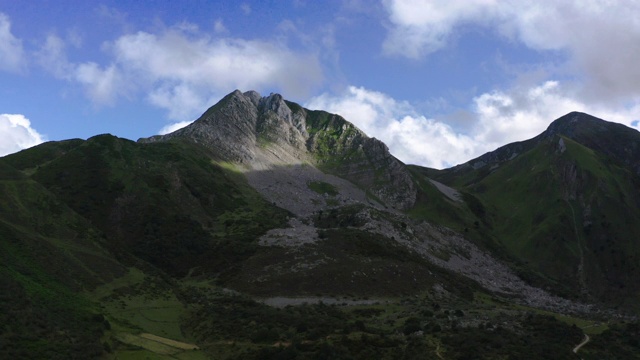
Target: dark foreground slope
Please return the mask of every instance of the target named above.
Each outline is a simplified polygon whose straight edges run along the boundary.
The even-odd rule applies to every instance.
[[[108,240],[105,245],[123,263],[133,265],[140,259],[172,275],[182,276],[191,270],[216,274],[231,271],[238,260],[251,255],[253,242],[258,235],[283,223],[287,213],[263,200],[233,169],[217,162],[206,150],[198,146],[179,142],[142,145],[108,135],[99,135],[81,143],[52,160],[45,158],[30,162],[31,178],[96,227]],[[11,156],[6,160],[20,170],[27,170],[21,157],[28,157],[30,152],[45,151],[37,147],[29,151]]]
[[[95,310],[92,303],[77,293],[83,289],[94,287],[98,284],[111,281],[124,274],[124,269],[104,247],[105,239],[87,220],[75,213],[63,202],[41,185],[10,166],[0,159],[0,216],[0,325],[0,357],[8,359],[46,358],[57,359],[96,357],[103,353],[103,347],[100,340],[107,324],[101,314]]]

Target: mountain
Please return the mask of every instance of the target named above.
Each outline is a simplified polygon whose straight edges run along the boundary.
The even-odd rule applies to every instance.
[[[507,249],[510,255],[526,263],[536,271],[550,277],[558,286],[572,292],[582,292],[586,300],[599,300],[622,306],[632,304],[639,289],[637,285],[640,225],[635,219],[640,218],[640,180],[638,150],[640,146],[640,134],[635,130],[581,113],[570,113],[552,122],[546,131],[531,140],[507,145],[462,165],[443,171],[429,172],[433,178],[472,194],[482,202],[484,226],[490,228],[496,240]]]
[[[86,139],[49,142],[0,159],[0,229],[1,239],[0,352],[1,358],[179,358],[183,359],[386,358],[575,358],[571,351],[588,332],[593,341],[579,350],[582,358],[638,358],[635,285],[638,196],[638,134],[633,130],[576,112],[557,120],[540,136],[521,143],[511,144],[457,167],[441,171],[401,163],[380,140],[369,137],[339,115],[309,110],[273,94],[233,91],[189,126],[171,133],[132,141],[105,134]]]
[[[342,177],[365,189],[375,198],[390,206],[405,209],[411,207],[415,200],[415,189],[408,172],[401,162],[392,156],[385,145],[377,139],[368,137],[353,125],[339,116],[320,111],[310,111],[292,103],[285,102],[281,95],[275,93],[265,98],[253,91],[242,93],[236,90],[208,110],[194,123],[171,134],[138,140],[143,143],[185,138],[193,142],[204,145],[223,160],[247,165],[251,170],[259,170],[272,165],[284,165],[310,163],[329,173]]]
[[[93,311],[94,306],[88,299],[78,295],[84,288],[111,281],[125,274],[125,269],[104,246],[106,240],[89,221],[76,213],[40,184],[0,159],[0,191],[2,198],[0,205],[0,332],[0,358],[49,358],[53,359],[95,357],[102,354],[103,348],[99,340],[105,330],[105,320],[103,316]],[[49,155],[65,149],[71,142],[43,145]]]

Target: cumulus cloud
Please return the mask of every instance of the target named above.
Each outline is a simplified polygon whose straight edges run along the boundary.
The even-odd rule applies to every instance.
[[[477,123],[473,131],[476,140],[492,147],[496,147],[509,142],[524,140],[532,137],[542,132],[551,121],[571,111],[587,111],[584,105],[562,93],[558,81],[548,81],[538,86],[522,88],[518,87],[511,89],[507,92],[503,91],[495,91],[483,94],[475,98],[473,106],[476,117]]]
[[[413,58],[418,58],[438,50],[449,42],[456,31],[469,24],[490,27],[499,34],[536,50],[557,50],[565,52],[569,59],[568,68],[576,69],[584,82],[583,96],[589,96],[591,100],[623,99],[640,95],[640,67],[636,66],[640,54],[640,2],[623,0],[601,1],[587,1],[573,0],[508,1],[486,0],[475,1],[455,0],[385,0],[384,4],[389,16],[390,25],[388,35],[383,45],[385,52]]]
[[[388,145],[392,154],[404,162],[437,168],[444,168],[465,162],[508,143],[532,138],[545,130],[552,121],[572,111],[582,111],[609,121],[613,121],[637,128],[637,115],[640,111],[640,105],[615,111],[596,105],[582,103],[574,97],[556,81],[547,81],[539,85],[485,93],[473,99],[468,116],[474,121],[467,131],[455,130],[442,119],[433,119],[418,113],[410,103],[396,100],[386,94],[359,87],[350,87],[343,93],[339,95],[324,94],[309,101],[306,106],[313,109],[321,109],[340,114],[368,134],[381,140]]]
[[[193,122],[194,121],[181,121],[183,122],[179,122],[167,125],[160,129],[159,134],[159,135],[163,135],[171,133],[184,127],[185,127]]]
[[[439,0],[434,1],[428,0],[389,0],[384,2],[392,24],[388,36],[383,45],[385,51],[389,53],[398,54],[412,58],[417,58],[438,50],[445,46],[451,34],[456,27],[463,23],[477,21],[495,16],[494,11],[494,1]]]
[[[18,72],[24,69],[25,64],[24,49],[23,51],[22,41],[14,36],[11,31],[11,23],[8,16],[0,12],[0,70],[14,72]]]
[[[113,104],[120,97],[126,96],[132,91],[133,85],[125,79],[121,69],[114,64],[104,67],[94,62],[76,63],[70,62],[66,55],[66,42],[61,38],[53,34],[47,36],[45,42],[35,54],[36,61],[46,70],[56,77],[81,84],[84,88],[88,98],[96,105],[104,105]]]
[[[126,77],[116,65],[112,64],[107,67],[103,67],[93,62],[77,64],[71,74],[72,78],[85,86],[89,98],[98,104],[112,104],[119,97],[125,95],[132,86],[128,81]]]
[[[189,37],[184,32],[171,30],[159,36],[143,32],[132,35],[123,36],[114,43],[113,48],[118,63],[130,72],[140,74],[151,79],[169,82],[196,87],[212,87],[225,90],[235,87],[246,89],[254,86],[263,87],[274,86],[291,93],[306,93],[322,79],[320,66],[314,55],[297,53],[280,44],[268,42],[226,38],[220,39],[212,39],[208,37]]]
[[[218,97],[231,89],[238,88],[243,90],[276,88],[286,93],[307,94],[322,81],[322,72],[319,62],[313,54],[303,54],[297,53],[278,43],[227,38],[215,39],[204,36],[192,37],[181,31],[171,30],[159,35],[141,32],[119,38],[112,46],[112,51],[115,55],[117,64],[125,73],[134,75],[141,82],[148,82],[152,88],[149,99],[153,104],[168,109],[170,118],[183,121],[191,118],[205,107],[212,97]]]
[[[24,115],[18,114],[0,114],[0,157],[27,148],[37,145],[45,141],[45,137],[32,128],[29,120]]]
[[[97,104],[108,104],[122,97],[130,97],[136,94],[144,93],[151,104],[167,110],[169,118],[175,121],[191,120],[211,104],[212,99],[217,99],[234,89],[274,90],[305,97],[323,81],[321,65],[315,54],[297,52],[278,42],[229,38],[214,38],[199,32],[196,28],[182,25],[157,33],[141,32],[124,35],[112,42],[102,45],[112,58],[108,65],[101,65],[93,62],[81,63],[70,63],[64,56],[59,37],[47,42],[42,50],[45,67],[53,69],[63,77],[83,85],[89,97]]]
[[[379,139],[389,146],[390,150],[394,156],[405,162],[440,168],[445,167],[452,163],[467,161],[475,152],[473,139],[466,135],[457,133],[446,124],[426,117],[417,113],[409,103],[396,100],[383,93],[372,91],[364,88],[350,86],[345,93],[337,96],[325,94],[314,98],[305,105],[312,109],[320,109],[339,114],[362,130],[368,135]]]
[[[572,111],[584,112],[608,121],[617,122],[630,127],[638,127],[633,123],[640,113],[640,105],[634,105],[626,107],[612,108],[597,103],[583,102],[557,81],[548,81],[536,86],[523,88],[519,87],[513,88],[508,91],[493,91],[474,98],[474,112],[478,123],[472,130],[476,141],[492,148],[497,147],[509,142],[524,140],[532,137],[543,131],[549,124],[553,120]]]

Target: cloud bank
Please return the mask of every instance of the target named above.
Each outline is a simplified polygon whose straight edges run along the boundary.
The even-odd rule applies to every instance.
[[[41,49],[39,58],[42,66],[58,77],[81,84],[89,98],[97,105],[111,105],[120,98],[132,98],[143,93],[148,103],[166,110],[169,119],[178,122],[192,120],[214,102],[234,89],[272,91],[307,96],[323,82],[323,75],[320,63],[315,54],[292,50],[282,43],[269,41],[211,37],[198,31],[196,27],[182,24],[155,34],[141,31],[136,33],[123,35],[114,41],[103,44],[102,48],[110,57],[110,63],[101,65],[94,62],[74,63],[66,59],[64,41],[52,34]]]
[[[311,109],[322,109],[342,116],[370,136],[375,137],[387,144],[392,154],[404,162],[422,164],[435,167],[444,167],[447,161],[461,161],[473,152],[472,146],[474,142],[468,136],[457,134],[446,124],[430,119],[418,114],[409,103],[396,100],[383,93],[369,90],[364,88],[351,86],[343,94],[336,96],[325,94],[314,98],[304,105]]]
[[[596,106],[583,103],[574,98],[566,96],[561,84],[556,81],[548,81],[532,87],[489,92],[474,98],[471,104],[469,118],[475,119],[473,124],[464,132],[454,130],[444,119],[434,119],[421,114],[407,102],[398,101],[383,93],[352,86],[340,95],[323,94],[310,100],[305,106],[312,109],[321,109],[340,114],[370,136],[378,138],[388,145],[392,154],[404,162],[436,168],[444,168],[465,162],[508,143],[532,138],[545,130],[552,121],[572,111],[582,111],[607,120],[638,128],[633,116],[640,112],[640,106],[616,112]]]
[[[32,128],[29,120],[24,115],[18,114],[0,114],[0,157],[27,148],[37,145],[45,141],[45,137]]]
[[[467,26],[478,26],[492,29],[498,34],[509,40],[519,42],[532,49],[542,51],[558,51],[567,55],[568,61],[565,68],[575,71],[574,75],[583,82],[582,95],[591,101],[626,100],[640,96],[640,67],[636,66],[640,55],[640,22],[636,16],[640,11],[640,2],[623,0],[599,1],[568,0],[564,1],[542,0],[533,2],[510,0],[506,1],[488,0],[471,1],[461,0],[384,0],[390,26],[383,47],[385,53],[419,59],[442,48],[452,42],[455,33],[462,30]]]

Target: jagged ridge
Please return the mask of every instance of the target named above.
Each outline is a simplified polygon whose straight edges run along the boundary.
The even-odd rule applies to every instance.
[[[291,102],[287,102],[277,93],[262,98],[256,91],[242,92],[235,90],[209,109],[195,122],[170,134],[139,139],[141,143],[185,139],[205,146],[223,160],[241,164],[252,170],[262,170],[277,166],[305,163],[316,166],[324,171],[348,179],[387,205],[399,209],[408,209],[415,203],[416,189],[404,164],[390,154],[386,145],[377,139],[369,137],[342,117],[322,111],[311,111]]]

